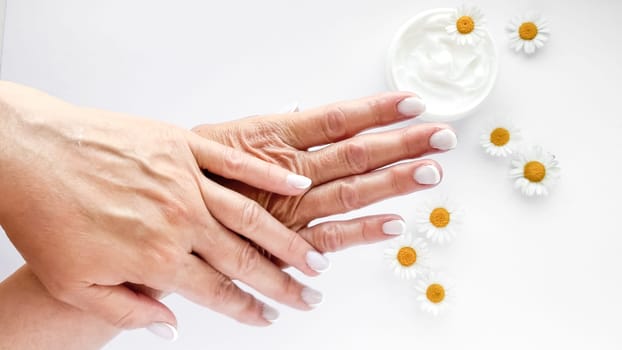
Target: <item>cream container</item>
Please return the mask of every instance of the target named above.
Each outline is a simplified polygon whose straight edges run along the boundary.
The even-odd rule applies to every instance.
[[[389,87],[393,90],[410,91],[418,94],[426,102],[426,111],[420,118],[427,121],[444,122],[459,119],[472,113],[489,94],[496,80],[498,65],[496,46],[487,30],[482,38],[474,45],[459,45],[446,30],[446,26],[451,24],[455,9],[439,8],[421,12],[404,24],[397,32],[390,46],[387,62],[387,80]]]

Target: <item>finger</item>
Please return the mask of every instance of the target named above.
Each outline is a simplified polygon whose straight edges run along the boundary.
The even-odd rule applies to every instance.
[[[162,337],[173,340],[177,337],[177,321],[170,309],[160,302],[144,294],[136,292],[122,285],[112,286],[92,285],[88,287],[73,290],[68,294],[61,295],[60,299],[69,303],[87,312],[98,316],[117,328],[124,329],[131,329],[144,327]]]
[[[278,318],[278,311],[258,300],[250,294],[241,290],[230,278],[214,269],[198,257],[189,254],[180,275],[180,280],[177,292],[191,301],[209,308],[215,311],[228,316],[242,323],[258,326],[266,326]]]
[[[317,185],[336,179],[351,175],[364,173],[405,159],[417,158],[423,155],[449,150],[455,148],[457,144],[457,136],[449,126],[442,124],[420,124],[396,130],[379,133],[361,135],[329,146],[316,151],[307,153],[308,159],[308,173]]]
[[[334,221],[321,223],[298,231],[302,238],[308,242],[321,252],[334,252],[342,250],[355,245],[372,243],[392,238],[405,232],[405,223],[401,217],[397,215],[375,215],[344,221]]]
[[[277,117],[287,128],[287,138],[291,145],[302,150],[310,147],[332,143],[352,136],[364,130],[375,127],[390,124],[418,116],[425,110],[425,106],[421,99],[412,93],[402,92],[391,92],[356,100],[342,102],[297,113],[295,118],[288,114]]]
[[[220,228],[201,236],[193,246],[194,252],[207,261],[217,270],[233,279],[240,280],[264,295],[280,303],[302,310],[308,310],[321,301],[322,297],[321,293],[301,284],[266,258],[248,241],[241,238],[237,235],[216,223]]]
[[[438,184],[442,178],[442,171],[439,165],[431,160],[424,160],[400,164],[366,174],[352,176],[321,185],[308,192],[302,199],[297,212],[304,220],[311,221],[312,219],[351,211],[388,198],[430,188]]]
[[[261,246],[280,259],[310,276],[315,276],[319,272],[325,271],[329,266],[329,261],[306,242],[296,233],[286,228],[283,224],[273,217],[262,207],[257,203],[238,193],[216,184],[207,179],[203,179],[201,191],[207,208],[221,224],[234,232],[242,235]]]
[[[190,147],[197,161],[199,167],[226,178],[238,180],[260,189],[284,195],[298,195],[311,186],[311,179],[296,174],[276,165],[252,156],[239,150],[208,140],[189,132],[188,137]]]

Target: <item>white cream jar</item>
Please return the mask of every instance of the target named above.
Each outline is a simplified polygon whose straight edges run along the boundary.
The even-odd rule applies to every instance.
[[[421,119],[441,122],[459,119],[469,114],[488,96],[495,82],[498,68],[496,48],[488,30],[476,45],[460,45],[447,32],[445,28],[451,21],[455,10],[442,8],[425,11],[417,15],[402,26],[395,36],[389,50],[387,65],[387,76],[388,84],[391,89],[415,92],[424,99],[427,109]]]

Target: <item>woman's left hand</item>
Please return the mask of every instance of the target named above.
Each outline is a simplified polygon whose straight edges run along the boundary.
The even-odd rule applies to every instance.
[[[423,102],[414,94],[398,92],[383,94],[358,100],[338,103],[306,111],[253,117],[221,124],[196,126],[193,131],[206,138],[243,151],[311,178],[314,186],[301,196],[283,196],[264,191],[233,180],[208,175],[220,183],[257,201],[286,226],[294,230],[321,252],[333,252],[355,244],[372,242],[389,238],[391,234],[399,234],[404,225],[398,215],[378,215],[337,222],[328,222],[309,227],[309,223],[315,219],[360,208],[384,199],[432,187],[438,184],[443,176],[440,165],[433,160],[418,159],[382,168],[393,163],[453,149],[457,142],[455,134],[447,124],[418,124],[386,132],[357,135],[364,130],[403,121],[420,115],[425,109]],[[311,152],[310,147],[329,145]]]

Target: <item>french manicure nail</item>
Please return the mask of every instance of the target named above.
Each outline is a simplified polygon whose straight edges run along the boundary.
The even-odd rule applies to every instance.
[[[385,222],[382,226],[382,232],[388,235],[399,235],[403,234],[406,228],[405,222],[402,220],[393,220]]]
[[[315,251],[309,251],[306,255],[306,261],[309,267],[318,272],[322,272],[327,270],[330,266],[329,260],[323,255]]]
[[[266,304],[263,304],[262,316],[265,320],[270,321],[274,321],[278,319],[279,317],[279,311],[274,308]]]
[[[424,185],[435,185],[439,183],[441,179],[440,173],[436,167],[432,165],[423,165],[425,166],[420,166],[415,170],[414,174],[414,178],[417,183]]]
[[[426,109],[425,103],[418,97],[409,97],[404,99],[398,103],[397,108],[398,112],[403,115],[409,117],[413,117],[422,114]]]
[[[443,129],[435,133],[430,137],[429,142],[430,146],[436,149],[441,150],[450,150],[455,148],[457,144],[457,136],[452,130],[448,129]]]
[[[314,306],[318,305],[322,302],[323,298],[323,297],[322,293],[318,291],[308,287],[304,287],[302,290],[301,295],[302,300],[308,305],[310,306]]]
[[[173,326],[167,323],[161,322],[156,322],[146,327],[147,330],[156,335],[171,342],[173,342],[177,339],[178,335],[177,329]]]
[[[312,183],[311,179],[307,177],[295,174],[291,174],[287,175],[287,184],[297,189],[306,189],[310,187]]]

